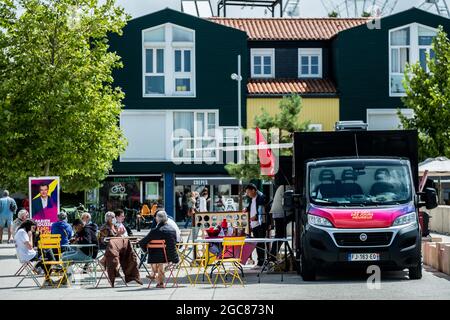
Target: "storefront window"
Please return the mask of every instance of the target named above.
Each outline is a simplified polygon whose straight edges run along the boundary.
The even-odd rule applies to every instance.
[[[109,177],[104,181],[103,185],[100,189],[100,204],[105,205],[106,210],[127,209],[135,209],[139,210],[142,202],[144,202],[150,205],[156,202],[162,206],[164,205],[163,192],[163,182],[160,177]]]

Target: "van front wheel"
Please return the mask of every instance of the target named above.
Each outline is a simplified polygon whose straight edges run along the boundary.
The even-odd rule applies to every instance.
[[[421,259],[419,259],[419,261],[417,265],[413,267],[409,268],[409,279],[412,280],[417,280],[422,278],[422,266]]]
[[[300,265],[301,275],[304,281],[315,281],[316,279],[316,275],[314,267],[313,262],[305,257],[303,253],[302,253],[300,257]]]

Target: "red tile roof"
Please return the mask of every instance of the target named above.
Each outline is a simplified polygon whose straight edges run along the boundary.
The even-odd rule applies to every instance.
[[[248,95],[272,94],[277,95],[281,95],[293,93],[304,94],[336,94],[337,90],[336,87],[332,81],[328,79],[249,79],[247,86]]]
[[[366,18],[228,18],[214,17],[209,20],[223,25],[239,29],[247,33],[249,40],[326,40],[330,39],[340,31],[364,24],[369,20]]]

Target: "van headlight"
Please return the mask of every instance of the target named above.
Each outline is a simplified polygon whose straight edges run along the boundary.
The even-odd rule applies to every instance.
[[[405,225],[412,223],[416,223],[416,212],[411,212],[413,213],[408,213],[403,215],[396,218],[392,225],[392,226],[396,226]]]
[[[325,218],[314,215],[308,214],[308,222],[310,225],[321,226],[329,227],[333,227],[332,223],[327,219]]]

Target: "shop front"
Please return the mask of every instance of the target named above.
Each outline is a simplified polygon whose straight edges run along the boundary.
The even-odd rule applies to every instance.
[[[175,178],[174,194],[175,206],[175,213],[176,221],[183,221],[186,214],[186,208],[187,196],[191,193],[195,191],[201,195],[203,192],[207,192],[207,211],[211,212],[224,211],[237,211],[242,209],[242,193],[243,195],[242,185],[238,179],[226,176],[193,176],[177,175]]]
[[[105,210],[126,209],[140,209],[141,204],[146,203],[150,205],[156,202],[164,207],[164,183],[162,175],[158,174],[153,174],[151,175],[109,175],[104,181],[102,187],[99,188],[98,197],[99,205],[105,207]],[[95,193],[91,192],[91,199],[95,199]]]

